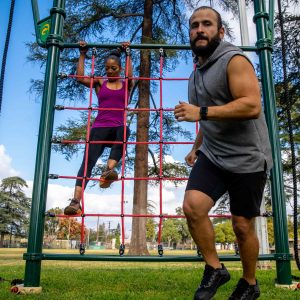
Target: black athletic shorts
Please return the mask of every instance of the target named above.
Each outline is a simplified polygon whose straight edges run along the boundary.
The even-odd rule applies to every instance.
[[[212,198],[215,203],[223,195],[228,192],[230,199],[230,210],[233,215],[242,216],[249,218],[261,215],[260,214],[260,207],[267,176],[266,171],[250,173],[232,173],[219,168],[215,165],[199,150],[198,158],[193,167],[187,184],[186,190],[197,190],[202,192]]]

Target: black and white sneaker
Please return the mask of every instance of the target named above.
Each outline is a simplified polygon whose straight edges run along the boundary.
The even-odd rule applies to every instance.
[[[223,268],[219,268],[215,269],[209,265],[206,265],[205,268],[202,280],[198,288],[195,293],[194,298],[194,300],[208,300],[212,298],[215,294],[218,288],[230,280],[230,275],[227,270],[223,264],[221,264]]]
[[[245,279],[241,278],[238,283],[235,290],[229,298],[229,300],[253,300],[259,298],[260,294],[259,286],[257,280],[255,285],[250,285]]]

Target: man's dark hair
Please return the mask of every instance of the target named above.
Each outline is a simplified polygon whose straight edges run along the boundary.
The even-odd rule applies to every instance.
[[[222,19],[220,13],[213,8],[209,6],[201,6],[194,10],[192,15],[196,12],[200,10],[210,9],[211,11],[212,9],[213,13],[214,11],[217,17],[218,29],[222,28],[223,24],[222,23]],[[190,19],[189,22],[190,24]]]

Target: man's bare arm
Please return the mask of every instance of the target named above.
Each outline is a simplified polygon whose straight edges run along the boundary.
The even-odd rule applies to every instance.
[[[259,117],[262,108],[261,101],[260,90],[257,78],[253,68],[249,61],[244,56],[234,56],[228,66],[227,73],[230,91],[234,100],[224,105],[208,107],[207,118],[209,120],[241,120],[254,119]],[[177,120],[180,121],[189,121],[191,122],[200,120],[200,108],[194,105],[183,102],[180,102],[180,104],[176,105],[174,113]]]

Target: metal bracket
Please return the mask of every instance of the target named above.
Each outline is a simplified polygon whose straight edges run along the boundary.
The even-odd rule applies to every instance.
[[[289,261],[294,257],[289,253],[275,253],[274,256],[277,262],[278,261]]]
[[[46,48],[49,48],[51,46],[56,46],[60,48],[62,50],[64,47],[64,42],[61,36],[56,34],[49,34],[48,38],[47,36],[46,44]]]
[[[50,13],[51,15],[57,13],[61,15],[65,18],[66,16],[66,11],[64,9],[56,7],[54,7],[50,9]]]
[[[257,19],[261,18],[265,18],[265,19],[269,20],[269,14],[265,12],[258,12],[260,13],[256,13],[253,17],[253,22],[255,23]]]
[[[23,259],[27,261],[41,261],[43,258],[43,254],[41,253],[24,253],[23,255]]]
[[[273,51],[272,43],[271,39],[267,38],[262,38],[264,39],[261,39],[256,42],[256,46],[258,50],[261,50],[268,49],[272,51]]]

